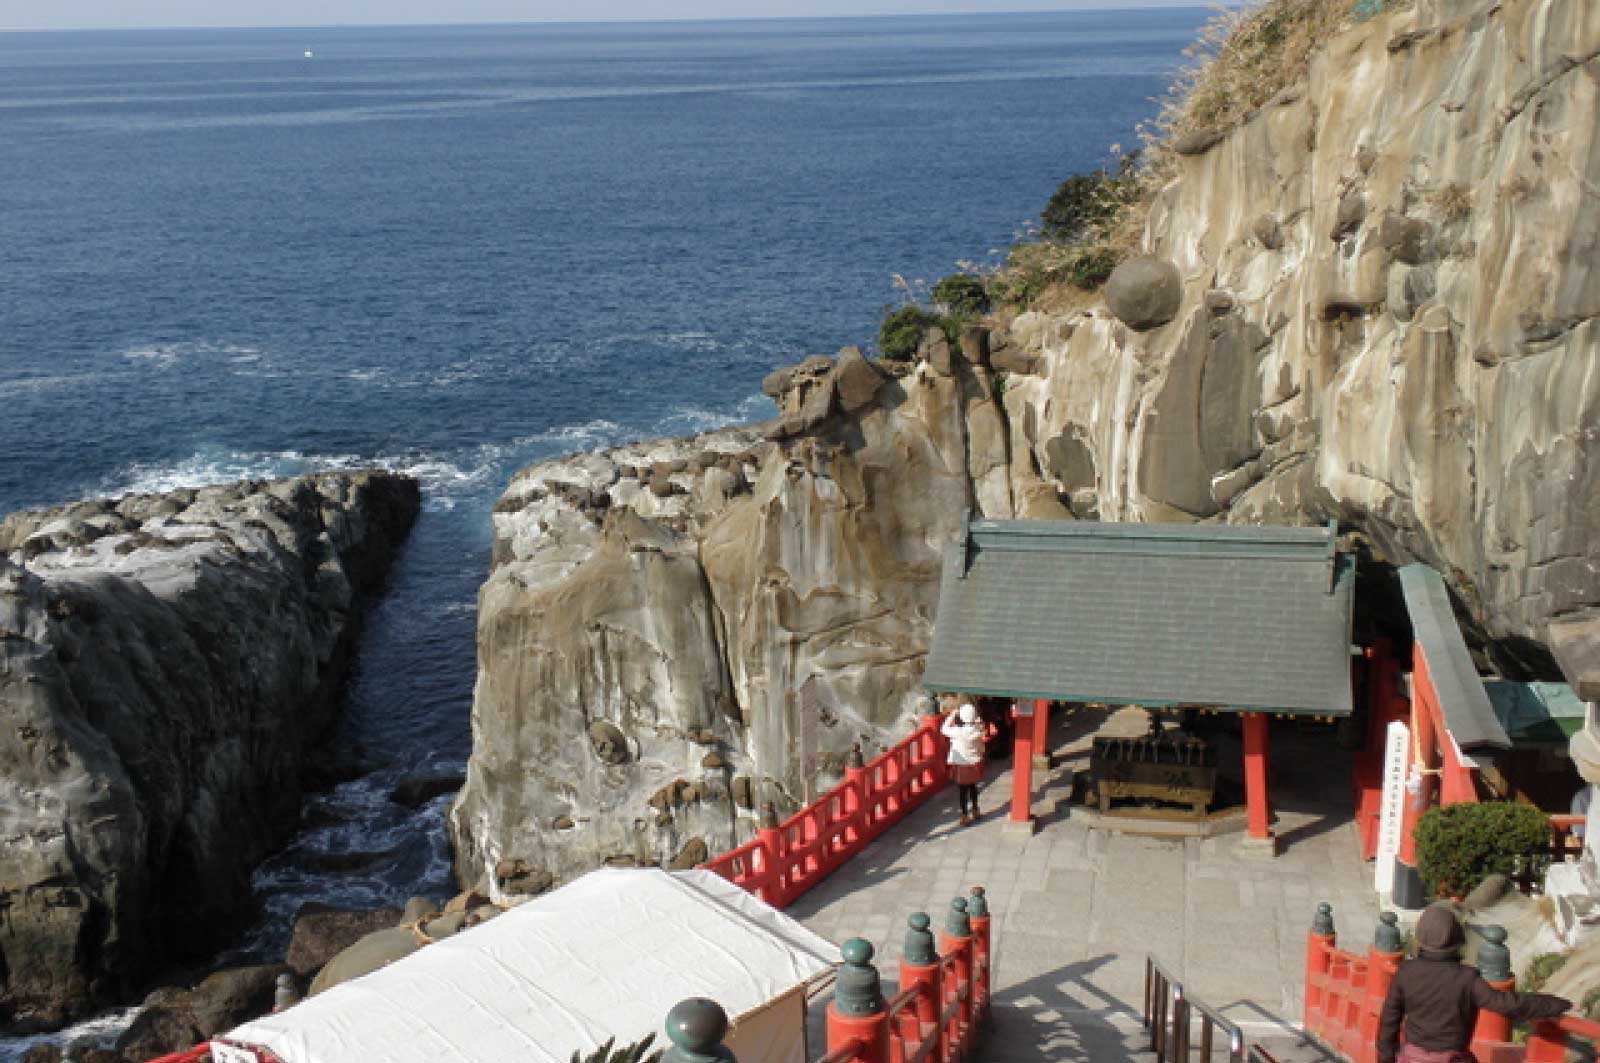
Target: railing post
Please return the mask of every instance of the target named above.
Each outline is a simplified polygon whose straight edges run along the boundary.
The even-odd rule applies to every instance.
[[[668,1013],[665,1024],[666,1033],[673,1046],[664,1056],[664,1063],[736,1063],[734,1055],[722,1042],[729,1028],[728,1018],[723,1008],[714,1001],[704,998],[689,998],[675,1005]]]
[[[1173,983],[1171,997],[1171,1027],[1170,1058],[1178,1063],[1188,1063],[1190,1027],[1189,1006],[1182,983]]]
[[[871,788],[861,746],[857,742],[847,755],[845,764],[846,794],[846,813],[850,819],[850,824],[846,837],[853,847],[864,843],[871,838],[872,812]]]
[[[972,1022],[973,978],[972,932],[965,898],[958,897],[952,900],[940,944],[940,953],[949,959],[952,969],[951,983],[944,986],[946,997],[958,1001],[954,1037],[947,1035],[946,1045],[949,1059],[964,1055]],[[964,988],[967,995],[961,996]]]
[[[1336,937],[1331,904],[1324,902],[1318,905],[1308,937],[1304,997],[1304,1026],[1309,1033],[1321,1034],[1324,998],[1322,981],[1328,975],[1331,953],[1335,945]]]
[[[856,1041],[861,1045],[853,1058],[859,1063],[889,1063],[889,1024],[878,971],[870,962],[874,953],[873,946],[862,938],[851,938],[840,948],[844,961],[837,976],[834,1000],[826,1010],[827,1048],[830,1055]]]
[[[991,917],[984,886],[973,886],[967,906],[967,912],[974,942],[973,947],[974,993],[973,1008],[976,1019],[980,1020],[987,1016],[992,978],[992,947]]]
[[[1512,973],[1510,951],[1506,943],[1508,934],[1502,926],[1484,926],[1480,931],[1482,939],[1477,955],[1479,975],[1493,988],[1504,991],[1514,988],[1515,980]],[[1473,1033],[1471,1049],[1476,1055],[1480,1042],[1510,1042],[1512,1024],[1510,1018],[1481,1008]],[[1528,1063],[1532,1063],[1531,1042]]]
[[[767,894],[761,898],[776,908],[784,908],[788,902],[785,866],[786,844],[773,801],[766,801],[761,806],[759,837],[764,865],[763,887]]]
[[[925,775],[924,785],[932,790],[942,787],[948,779],[948,767],[946,760],[945,740],[940,731],[942,719],[936,701],[928,699],[918,725],[919,734],[918,753],[926,755],[927,766],[918,774]]]
[[[941,968],[929,917],[926,913],[917,912],[908,916],[908,927],[900,964],[900,986],[902,991],[915,988],[918,993],[913,1009],[918,1026],[918,1040],[931,1025],[936,1044],[929,1058],[934,1063],[944,1060],[943,1028],[939,1017],[943,1002],[940,977]]]
[[[1374,1063],[1376,1056],[1376,1041],[1381,1010],[1403,955],[1403,944],[1395,913],[1386,911],[1380,914],[1369,956],[1365,1000],[1360,1015],[1360,1031],[1356,1063]]]

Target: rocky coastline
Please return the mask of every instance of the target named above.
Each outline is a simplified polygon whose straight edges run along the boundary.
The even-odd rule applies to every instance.
[[[353,653],[363,605],[377,591],[420,506],[419,485],[407,477],[371,470],[85,502],[9,515],[0,525],[0,702],[10,723],[0,743],[0,905],[0,1018],[9,1032],[52,1028],[107,1003],[132,997],[168,966],[206,957],[243,928],[252,913],[249,871],[296,826],[303,792],[319,781],[319,763]]]
[[[1148,211],[1139,256],[1121,265],[1100,295],[1001,310],[954,342],[934,329],[910,362],[871,362],[853,348],[773,373],[765,385],[783,412],[769,425],[540,463],[517,474],[495,511],[495,564],[481,595],[473,757],[452,817],[459,884],[500,896],[551,884],[602,862],[681,865],[750,837],[763,801],[788,810],[831,782],[850,747],[881,748],[907,727],[931,628],[940,549],[958,535],[965,512],[996,518],[1308,524],[1334,522],[1377,565],[1424,561],[1445,573],[1485,662],[1512,676],[1600,682],[1600,277],[1595,187],[1600,184],[1600,9],[1566,0],[1418,2],[1348,26],[1316,54],[1308,81],[1286,89],[1239,125],[1176,145],[1176,171]]]

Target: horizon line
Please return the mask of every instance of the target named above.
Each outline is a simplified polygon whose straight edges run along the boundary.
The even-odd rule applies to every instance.
[[[14,27],[0,26],[0,34],[154,32],[205,30],[315,30],[498,27],[554,25],[567,26],[594,25],[598,26],[706,23],[783,22],[830,20],[905,19],[945,16],[1000,16],[1142,11],[1200,10],[1239,6],[1244,0],[1097,0],[1089,4],[1065,7],[995,11],[971,9],[797,15],[689,16],[597,18],[546,18],[519,20],[491,19],[459,21],[345,22],[297,24],[253,24],[211,23],[156,25],[66,26]]]

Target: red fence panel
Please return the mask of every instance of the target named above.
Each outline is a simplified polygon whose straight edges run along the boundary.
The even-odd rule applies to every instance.
[[[925,716],[911,736],[859,768],[848,769],[844,781],[782,823],[762,831],[758,837],[702,865],[778,908],[785,907],[910,813],[948,781],[945,740],[938,730],[942,717]]]

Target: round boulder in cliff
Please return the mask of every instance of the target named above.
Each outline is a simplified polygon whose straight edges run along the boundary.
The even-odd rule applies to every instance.
[[[1113,271],[1104,288],[1104,296],[1108,307],[1119,320],[1136,331],[1147,331],[1168,323],[1176,316],[1182,300],[1182,278],[1176,266],[1169,261],[1142,255],[1122,263]]]

